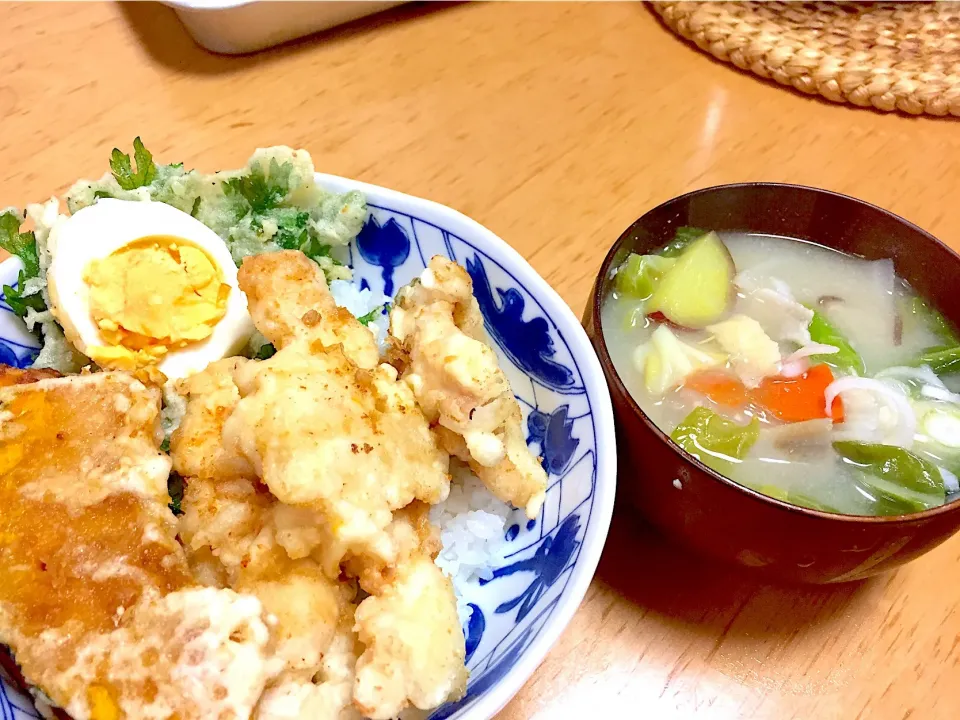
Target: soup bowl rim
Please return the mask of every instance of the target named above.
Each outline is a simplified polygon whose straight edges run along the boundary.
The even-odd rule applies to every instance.
[[[900,515],[873,516],[819,511],[775,498],[738,483],[709,467],[674,442],[645,412],[625,385],[611,357],[606,341],[601,312],[607,289],[612,279],[611,272],[614,260],[624,244],[629,242],[635,229],[643,225],[647,217],[668,206],[682,203],[696,197],[733,189],[760,190],[774,188],[833,197],[880,213],[948,251],[960,267],[960,255],[929,232],[888,210],[863,200],[841,193],[807,185],[775,182],[754,181],[713,185],[684,193],[666,200],[645,212],[619,235],[603,259],[590,296],[590,311],[595,333],[597,355],[609,382],[621,397],[625,398],[631,413],[640,418],[648,429],[686,463],[696,468],[707,476],[752,499],[795,514],[846,524],[874,524],[879,525],[924,523],[941,515],[956,511],[960,497],[937,507]],[[818,246],[833,250],[828,245]]]

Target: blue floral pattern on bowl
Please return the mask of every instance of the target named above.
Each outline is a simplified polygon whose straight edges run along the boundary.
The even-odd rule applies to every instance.
[[[462,263],[471,275],[487,331],[524,412],[529,446],[540,455],[549,479],[547,499],[538,518],[529,521],[521,511],[514,511],[507,524],[507,556],[488,581],[478,581],[467,594],[472,613],[464,628],[471,676],[465,698],[435,710],[429,720],[485,720],[500,710],[533,671],[575,611],[595,570],[612,511],[615,477],[612,412],[608,391],[594,353],[575,316],[517,254],[483,227],[448,208],[387,190],[330,176],[317,175],[318,183],[335,190],[359,189],[367,194],[371,216],[347,254],[358,283],[389,295],[420,274],[433,255],[443,255]],[[39,343],[0,302],[0,352],[0,361],[22,366],[31,363]],[[30,703],[4,681],[0,681],[0,720],[36,717]],[[0,264],[0,283],[16,280],[16,260]]]
[[[382,224],[372,215],[368,220],[355,240],[355,245],[361,258],[370,265],[380,267],[383,284],[383,293],[388,296],[394,296],[394,269],[404,264],[410,255],[411,245],[409,239],[395,218],[391,218]]]
[[[7,303],[4,295],[0,293],[0,364],[23,368],[30,366],[36,358],[39,351],[39,343],[37,337],[27,331],[22,322]],[[16,288],[19,271],[22,266],[18,259],[10,259],[0,264],[0,286],[9,285]],[[4,716],[0,713],[0,719],[5,720]]]
[[[41,717],[33,705],[32,701],[15,689],[13,683],[4,671],[0,668],[0,720],[21,720],[36,719]]]

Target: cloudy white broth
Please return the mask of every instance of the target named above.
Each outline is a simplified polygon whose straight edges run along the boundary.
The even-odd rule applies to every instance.
[[[651,255],[632,255],[617,268],[611,291],[602,309],[603,334],[617,372],[643,411],[680,446],[729,479],[775,498],[822,511],[858,515],[900,515],[936,507],[956,497],[960,467],[960,395],[953,393],[960,368],[960,341],[949,323],[895,274],[891,260],[868,261],[800,240],[744,233],[717,233],[681,227],[672,241]]]

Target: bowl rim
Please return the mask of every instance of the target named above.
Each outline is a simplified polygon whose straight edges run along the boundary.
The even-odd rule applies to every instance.
[[[403,213],[412,211],[426,214],[488,249],[493,257],[510,269],[528,292],[540,303],[567,343],[575,357],[595,421],[596,479],[593,489],[593,516],[585,534],[573,576],[557,607],[511,668],[494,684],[458,711],[459,720],[486,720],[497,714],[524,686],[557,642],[578,610],[595,575],[612,520],[617,480],[617,456],[614,443],[603,440],[615,438],[614,414],[610,390],[597,353],[580,320],[569,305],[517,250],[484,225],[449,206],[388,188],[341,176],[315,172],[314,177],[318,186],[339,191],[358,190],[379,207],[383,202],[388,209]],[[14,255],[0,262],[0,267],[8,263],[20,263]]]
[[[749,499],[800,515],[848,525],[908,525],[927,522],[940,515],[958,511],[960,497],[937,507],[913,513],[889,516],[871,516],[824,512],[794,504],[766,495],[736,482],[713,470],[675,443],[642,409],[626,387],[609,353],[603,328],[601,313],[605,289],[609,282],[614,258],[635,229],[643,224],[647,216],[665,207],[700,196],[733,189],[761,191],[774,188],[831,197],[863,207],[886,216],[946,250],[960,263],[960,254],[927,231],[890,211],[868,202],[842,193],[806,185],[776,182],[754,181],[713,185],[684,193],[666,200],[647,210],[621,233],[606,254],[598,272],[590,297],[590,311],[593,324],[596,329],[596,349],[602,365],[611,371],[607,379],[626,400],[631,413],[640,418],[655,435],[685,462],[692,465],[712,479],[746,495]]]

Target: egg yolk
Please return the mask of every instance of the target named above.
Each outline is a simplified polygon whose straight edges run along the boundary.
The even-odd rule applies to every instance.
[[[149,236],[126,245],[104,258],[91,261],[84,270],[83,278],[89,289],[89,307],[92,316],[106,345],[86,348],[86,354],[101,367],[132,371],[156,363],[169,352],[207,338],[224,315],[231,286],[224,283],[221,269],[203,250],[179,238],[166,236]]]

